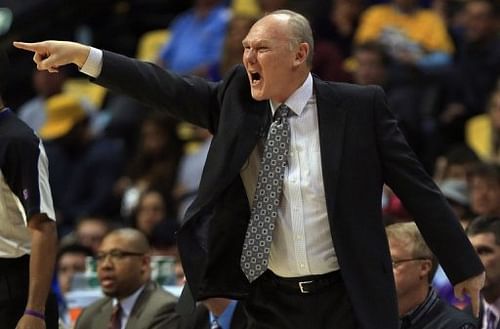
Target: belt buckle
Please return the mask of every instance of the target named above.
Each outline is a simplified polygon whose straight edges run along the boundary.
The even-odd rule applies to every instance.
[[[305,285],[314,282],[311,280],[309,281],[302,281],[298,282],[298,285],[301,293],[306,294],[306,293],[310,293],[311,292],[307,290],[304,286]]]

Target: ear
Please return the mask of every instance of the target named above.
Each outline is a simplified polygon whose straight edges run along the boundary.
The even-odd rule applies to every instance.
[[[432,261],[427,259],[422,261],[421,260],[420,269],[420,278],[424,278],[426,281],[432,269]]]
[[[151,259],[150,255],[146,255],[142,257],[141,266],[143,272],[151,269]]]
[[[294,63],[295,66],[299,66],[303,64],[307,59],[308,55],[310,51],[310,48],[308,43],[302,42],[303,43],[299,43],[295,56]]]

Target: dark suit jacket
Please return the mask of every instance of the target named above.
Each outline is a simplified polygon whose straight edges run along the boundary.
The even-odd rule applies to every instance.
[[[179,328],[180,322],[180,316],[175,312],[176,300],[174,296],[163,290],[160,286],[153,282],[148,282],[141,294],[140,294],[133,307],[125,329],[175,329]],[[112,309],[112,298],[106,297],[95,302],[83,310],[75,325],[75,329],[103,329],[107,328],[111,317]]]
[[[381,215],[382,184],[387,183],[397,194],[414,217],[428,244],[435,253],[452,282],[456,283],[481,272],[483,268],[451,209],[436,186],[417,160],[397,126],[396,120],[387,107],[382,89],[374,86],[364,87],[340,83],[326,82],[314,77],[314,90],[317,101],[322,168],[327,209],[333,242],[347,290],[361,328],[372,328],[395,329],[398,325],[397,305],[389,250]],[[179,301],[181,311],[193,310],[194,300],[214,296],[243,298],[248,294],[249,284],[239,267],[240,256],[249,217],[249,202],[240,177],[240,171],[269,124],[269,102],[252,100],[248,79],[244,67],[238,66],[219,83],[212,83],[197,77],[182,77],[165,71],[154,65],[140,62],[105,51],[102,72],[96,83],[137,98],[155,108],[171,113],[175,117],[209,129],[214,135],[207,158],[197,197],[186,214],[185,223],[178,233],[178,243],[182,261],[188,282]]]
[[[184,315],[182,329],[210,329],[210,321],[209,311],[202,303],[198,304],[194,313],[192,314]],[[236,306],[231,320],[230,329],[246,329],[248,325],[247,322],[247,317],[245,312],[241,303],[238,303]]]

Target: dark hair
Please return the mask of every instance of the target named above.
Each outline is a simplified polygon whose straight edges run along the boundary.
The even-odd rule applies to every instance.
[[[7,54],[5,50],[4,49],[0,49],[0,98],[4,95],[7,84],[8,78],[8,73],[9,63]]]
[[[461,165],[478,162],[480,159],[473,149],[468,146],[464,144],[456,144],[449,149],[444,156],[447,160],[448,165],[454,164]]]
[[[493,233],[495,237],[495,241],[497,245],[500,245],[500,217],[494,216],[481,216],[474,219],[469,225],[466,230],[467,236],[474,236],[479,234],[488,233]]]
[[[90,248],[77,243],[73,243],[75,244],[71,244],[61,247],[59,250],[57,254],[56,260],[56,264],[57,264],[62,256],[67,253],[80,254],[87,256],[94,256],[94,252]]]
[[[493,181],[497,184],[500,184],[500,165],[493,164],[487,163],[476,163],[471,169],[469,173],[469,179],[476,177],[486,179]]]

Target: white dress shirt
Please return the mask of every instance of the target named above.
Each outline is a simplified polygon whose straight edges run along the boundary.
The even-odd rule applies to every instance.
[[[313,80],[310,73],[303,84],[284,102],[294,113],[289,116],[290,134],[290,147],[288,161],[288,167],[285,173],[283,188],[283,196],[278,213],[273,238],[268,268],[278,275],[284,277],[294,277],[325,273],[340,269],[338,263],[333,245],[327,213],[321,162],[316,99],[313,93]],[[242,180],[251,203],[255,192],[258,172],[263,151],[263,141],[251,154],[248,162],[241,171]],[[270,101],[271,108],[273,115],[280,104]]]
[[[290,148],[288,162],[288,168],[285,174],[283,189],[283,195],[274,232],[269,262],[269,268],[276,274],[283,277],[293,277],[327,273],[339,269],[338,263],[332,240],[326,207],[326,202],[322,174],[318,118],[316,100],[313,90],[313,80],[310,74],[302,85],[284,103],[295,113],[289,117],[290,131]],[[259,143],[240,172],[248,198],[252,202],[255,191],[257,177],[263,150],[263,143]],[[102,51],[91,47],[90,55],[80,71],[96,78],[101,73],[102,63]],[[280,104],[270,102],[273,114]]]

